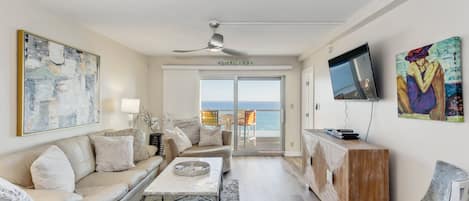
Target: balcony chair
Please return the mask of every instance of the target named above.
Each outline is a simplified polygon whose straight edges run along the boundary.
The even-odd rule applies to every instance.
[[[244,130],[244,136],[243,140],[245,144],[246,143],[246,139],[253,143],[254,147],[256,144],[256,110],[247,110],[243,111],[240,111],[239,115],[238,116],[238,126],[243,126]]]

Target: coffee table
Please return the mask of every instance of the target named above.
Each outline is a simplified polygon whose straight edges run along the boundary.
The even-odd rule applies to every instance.
[[[220,194],[222,183],[222,171],[223,163],[222,158],[209,158],[187,157],[176,157],[163,171],[144,191],[144,201],[191,201],[195,200],[212,201],[220,201]],[[206,175],[191,177],[179,176],[174,173],[174,168],[175,164],[185,161],[204,161],[210,163],[210,172]]]

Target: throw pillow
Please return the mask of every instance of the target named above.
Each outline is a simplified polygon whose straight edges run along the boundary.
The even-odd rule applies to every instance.
[[[220,127],[211,128],[205,127],[201,127],[200,130],[200,139],[199,146],[223,146],[222,131]]]
[[[192,144],[190,140],[184,133],[182,130],[176,127],[177,128],[171,129],[167,129],[165,133],[165,136],[173,139],[174,140],[179,152],[182,152],[192,147]]]
[[[107,132],[106,131],[105,136],[133,136],[134,138],[133,147],[134,161],[136,162],[148,159],[150,156],[146,148],[146,143],[145,134],[141,131],[137,129],[124,129],[126,130],[122,130],[111,132]]]
[[[52,145],[37,158],[32,164],[30,169],[31,173],[32,179],[35,189],[58,190],[68,192],[74,192],[75,188],[75,176],[70,162],[63,151],[59,147]]]
[[[133,136],[105,137],[107,136],[97,136],[94,138],[96,157],[96,163],[97,165],[96,170],[99,172],[109,172],[126,170],[135,167],[134,163],[133,146]]]
[[[163,130],[166,131],[168,129],[174,129],[173,118],[169,113],[165,113],[164,116],[162,123],[163,121]]]
[[[0,200],[5,201],[33,201],[31,197],[23,190],[17,186],[2,178],[0,178]]]
[[[173,124],[174,126],[179,128],[188,136],[191,141],[192,144],[198,144],[200,139],[200,122],[198,118],[197,116],[197,118],[182,120],[173,120]]]

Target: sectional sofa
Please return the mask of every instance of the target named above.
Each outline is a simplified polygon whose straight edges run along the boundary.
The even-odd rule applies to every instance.
[[[137,162],[134,168],[125,171],[117,172],[96,172],[95,154],[91,138],[95,135],[104,135],[105,131],[95,133],[61,140],[49,144],[6,155],[0,157],[0,177],[1,177],[22,188],[36,201],[73,201],[77,200],[94,201],[112,201],[116,200],[125,201],[137,201],[141,200],[143,191],[153,180],[156,176],[160,165],[163,159],[159,156],[153,156],[148,159]],[[31,165],[40,154],[47,149],[51,145],[56,145],[65,153],[71,164],[75,175],[76,187],[74,193],[48,190],[41,190],[33,189],[33,184],[30,171]],[[152,147],[148,147],[150,151]]]

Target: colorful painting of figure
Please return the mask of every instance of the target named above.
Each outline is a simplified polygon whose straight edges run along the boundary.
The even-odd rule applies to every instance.
[[[399,117],[406,118],[455,122],[463,122],[464,118],[462,80],[461,41],[460,37],[453,37],[436,43],[402,53],[396,56],[397,73],[397,87],[398,109]]]

